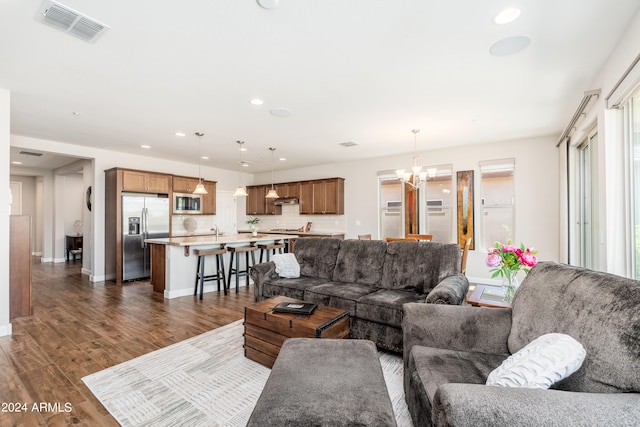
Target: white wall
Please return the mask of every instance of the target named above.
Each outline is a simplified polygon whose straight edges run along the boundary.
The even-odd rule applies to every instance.
[[[9,186],[10,168],[8,160],[10,156],[10,92],[4,89],[0,88],[0,153],[4,153],[0,158],[4,158],[5,162],[0,162],[0,236],[4,236],[0,240],[0,336],[9,335],[11,334],[9,295],[9,217],[10,213],[9,196],[10,198]]]
[[[455,147],[419,153],[424,166],[452,163],[454,171],[474,170],[476,202],[475,209],[476,241],[481,243],[481,208],[479,203],[480,183],[478,161],[515,157],[515,219],[514,242],[536,247],[539,251],[539,259],[557,261],[559,252],[559,190],[558,155],[555,145],[557,136],[532,139]],[[345,178],[345,221],[347,238],[357,238],[357,234],[378,233],[378,171],[396,169],[411,164],[411,154],[401,156],[367,159],[356,162],[339,163],[275,172],[274,182],[283,182],[336,176]],[[469,256],[467,269],[470,280],[490,278],[489,270],[485,265],[485,251],[478,244]],[[271,179],[270,173],[256,175],[255,180],[257,184],[269,183]],[[451,230],[453,239],[456,230]]]

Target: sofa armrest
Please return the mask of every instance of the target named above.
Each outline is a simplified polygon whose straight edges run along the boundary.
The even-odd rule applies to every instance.
[[[276,278],[279,276],[275,271],[275,264],[272,260],[264,263],[257,264],[251,267],[250,272],[250,276],[253,281],[254,285],[254,298],[256,302],[260,301],[265,299],[262,292],[264,284],[269,282],[272,278]]]
[[[467,306],[456,306],[437,304],[408,303],[403,305],[403,351],[406,356],[413,346],[417,345],[461,351],[467,351],[508,355],[508,338],[511,327],[511,308],[487,308]]]
[[[586,393],[539,389],[496,387],[474,384],[451,384],[440,385],[434,396],[433,417],[434,425],[479,426],[541,426],[546,425],[569,426],[606,425],[637,425],[640,415],[640,393]]]
[[[458,305],[462,304],[469,288],[469,283],[467,278],[461,274],[446,277],[435,286],[427,296],[426,301],[428,303],[443,304]]]

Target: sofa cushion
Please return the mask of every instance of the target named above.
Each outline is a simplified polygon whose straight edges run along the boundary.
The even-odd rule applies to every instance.
[[[408,375],[409,387],[405,386],[405,390],[410,390],[411,394],[415,394],[425,407],[425,412],[430,416],[432,411],[435,393],[440,385],[450,383],[485,384],[487,376],[494,369],[504,360],[506,356],[482,353],[459,351],[420,346],[413,346],[406,362]],[[425,421],[426,426],[431,424]]]
[[[300,266],[300,276],[316,277],[330,280],[332,279],[341,240],[333,238],[300,238],[295,240],[294,249],[294,253]]]
[[[297,278],[278,278],[264,283],[262,293],[265,298],[275,297],[280,295],[302,300],[304,296],[305,289],[319,284],[326,283],[326,279],[307,277],[301,277]]]
[[[568,378],[557,383],[551,387],[566,390],[598,393],[615,392],[640,392],[640,316],[638,312],[640,305],[640,282],[610,274],[549,262],[539,262],[524,279],[512,302],[512,327],[508,341],[510,353],[515,353],[540,335],[553,332],[568,334],[582,344],[586,351],[586,358],[581,368]]]
[[[565,334],[552,333],[543,335],[534,340],[516,353],[510,356],[497,368],[489,374],[486,384],[493,386],[536,388],[548,389],[552,384],[573,374],[582,364],[586,354],[583,346],[570,336]]]
[[[353,283],[342,283],[330,282],[324,284],[313,286],[305,290],[303,299],[307,301],[342,309],[349,312],[352,317],[356,316],[356,301],[363,296],[375,291],[376,287],[372,285]]]
[[[408,291],[393,289],[380,289],[372,293],[359,298],[356,303],[356,315],[358,318],[386,324],[397,327],[401,327],[403,314],[403,310],[402,306],[404,303],[417,302],[425,302],[426,295]]]
[[[332,279],[335,282],[340,282],[370,284],[377,284],[381,279],[387,246],[386,241],[374,240],[343,240],[341,243]]]
[[[461,249],[455,244],[445,244],[433,242],[417,242],[396,241],[388,244],[384,262],[383,274],[379,286],[388,289],[405,289],[426,294],[431,291],[443,278],[460,273]]]

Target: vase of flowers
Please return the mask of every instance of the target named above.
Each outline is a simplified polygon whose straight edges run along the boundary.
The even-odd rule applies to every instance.
[[[257,236],[258,228],[258,224],[260,220],[260,218],[256,217],[248,217],[250,218],[246,221],[250,226],[250,230],[253,236]]]
[[[509,242],[505,244],[496,242],[493,248],[489,248],[486,262],[487,266],[491,267],[492,278],[501,277],[504,294],[504,301],[509,303],[513,301],[514,296],[519,284],[517,277],[518,271],[523,270],[525,274],[529,272],[531,268],[537,264],[537,250],[531,247],[526,247],[522,244],[518,247],[514,246]]]

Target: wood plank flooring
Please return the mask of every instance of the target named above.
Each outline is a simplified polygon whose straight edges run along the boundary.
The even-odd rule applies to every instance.
[[[0,339],[0,426],[114,426],[118,425],[80,379],[84,376],[243,318],[244,307],[253,303],[253,287],[241,288],[239,293],[232,292],[226,297],[222,292],[206,293],[202,302],[193,296],[165,300],[161,294],[155,293],[148,281],[134,282],[120,286],[108,282],[92,283],[80,273],[81,261],[55,264],[41,264],[39,258],[33,258],[33,316],[12,319],[13,335]]]

